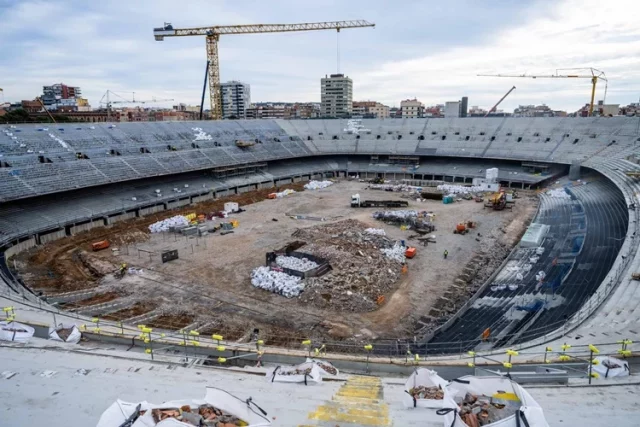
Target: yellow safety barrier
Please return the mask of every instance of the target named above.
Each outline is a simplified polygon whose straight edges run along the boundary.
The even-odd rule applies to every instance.
[[[216,350],[220,352],[225,351],[225,346],[219,345],[221,346],[217,346],[216,349]]]
[[[214,334],[213,336],[212,334],[212,339],[215,340],[219,341],[223,340],[223,336],[221,335]]]

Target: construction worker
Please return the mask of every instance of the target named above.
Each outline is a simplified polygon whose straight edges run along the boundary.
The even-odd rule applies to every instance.
[[[448,250],[445,249],[443,255],[445,260],[446,259],[447,259],[448,254]]]

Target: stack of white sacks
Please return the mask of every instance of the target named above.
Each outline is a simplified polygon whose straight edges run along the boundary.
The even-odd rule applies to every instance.
[[[149,225],[149,229],[151,233],[157,233],[161,232],[168,231],[170,227],[181,226],[185,226],[189,225],[189,221],[186,217],[181,215],[175,216]]]
[[[286,256],[278,256],[276,259],[276,263],[281,267],[303,272],[311,270],[320,266],[315,262],[305,258],[301,258]]]
[[[262,266],[253,270],[251,277],[251,281],[253,286],[279,294],[288,298],[297,297],[304,289],[304,285],[299,277],[292,276],[282,272],[273,271],[268,267]]]
[[[389,248],[384,248],[380,249],[381,251],[387,258],[395,260],[401,263],[405,263],[405,256],[406,248],[397,243],[393,247]]]
[[[317,181],[313,180],[308,183],[304,185],[304,188],[308,190],[313,190],[322,189],[330,186],[334,184],[332,183],[334,182],[325,180],[323,181]]]
[[[371,228],[367,228],[366,230],[365,228],[365,233],[375,235],[386,236],[386,233],[384,229]]]
[[[437,186],[437,190],[443,192],[443,194],[448,195],[461,194],[474,193],[483,191],[482,187],[476,186],[467,186],[457,185],[443,184]]]

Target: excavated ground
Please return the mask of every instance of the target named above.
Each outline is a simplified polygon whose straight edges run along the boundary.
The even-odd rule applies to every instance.
[[[364,183],[342,181],[324,190],[298,192],[282,199],[266,200],[266,195],[274,190],[260,190],[116,224],[109,228],[99,228],[51,243],[19,255],[16,260],[23,279],[30,287],[48,294],[84,290],[96,287],[124,295],[115,300],[127,302],[102,318],[125,320],[149,313],[156,315],[144,323],[154,328],[179,329],[189,325],[200,330],[201,334],[222,333],[231,340],[247,340],[255,328],[268,343],[286,345],[310,337],[333,339],[362,340],[378,337],[397,338],[432,329],[446,317],[486,279],[519,239],[536,210],[537,198],[534,192],[523,192],[512,210],[492,211],[473,201],[462,201],[447,205],[437,201],[410,201],[410,209],[433,212],[436,216],[436,242],[423,247],[412,232],[374,220],[371,216],[375,209],[354,209],[349,206],[351,194],[359,193],[362,199],[402,199],[401,194],[368,189]],[[265,263],[265,253],[284,246],[296,240],[305,240],[308,252],[329,257],[334,270],[325,277],[336,280],[319,280],[298,298],[289,299],[251,286],[250,271]],[[186,237],[168,233],[148,234],[148,224],[181,213],[202,213],[222,209],[225,201],[236,201],[247,211],[233,216],[241,225],[230,235],[211,234],[203,238]],[[416,257],[408,261],[408,274],[400,275],[400,266],[378,256],[379,252],[358,241],[365,227],[383,228],[391,240],[404,240],[419,250]],[[113,272],[123,262],[142,271],[119,280],[103,272],[113,267]],[[110,250],[91,253],[91,243],[105,238],[121,250],[117,256]],[[463,237],[452,233],[457,222],[476,221],[477,228]],[[180,259],[161,264],[160,252],[171,249],[178,249]],[[324,217],[324,222],[290,219],[291,214]],[[302,183],[281,187],[301,190]],[[383,271],[395,280],[377,278]],[[340,240],[340,233],[351,233],[348,240]],[[452,303],[443,306],[441,298],[446,296]],[[378,296],[384,296],[384,304],[377,306]],[[450,253],[445,261],[442,254],[445,249]]]

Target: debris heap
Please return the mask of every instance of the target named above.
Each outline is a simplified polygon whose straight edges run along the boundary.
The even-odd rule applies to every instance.
[[[323,276],[305,279],[306,288],[299,298],[304,302],[324,308],[359,312],[376,310],[378,298],[393,289],[400,276],[401,264],[398,260],[390,259],[380,251],[384,248],[392,248],[395,242],[384,235],[366,233],[367,225],[359,221],[350,219],[314,227],[296,230],[292,235],[298,240],[309,242],[304,248],[305,252],[327,260],[333,269]]]
[[[332,183],[334,182],[326,180],[322,181],[317,181],[313,180],[308,182],[308,183],[304,185],[304,188],[308,190],[314,190],[326,188],[334,184]]]
[[[273,292],[288,298],[297,297],[305,287],[300,278],[282,272],[271,270],[269,267],[261,266],[253,270],[251,277],[251,281],[253,286]]]

